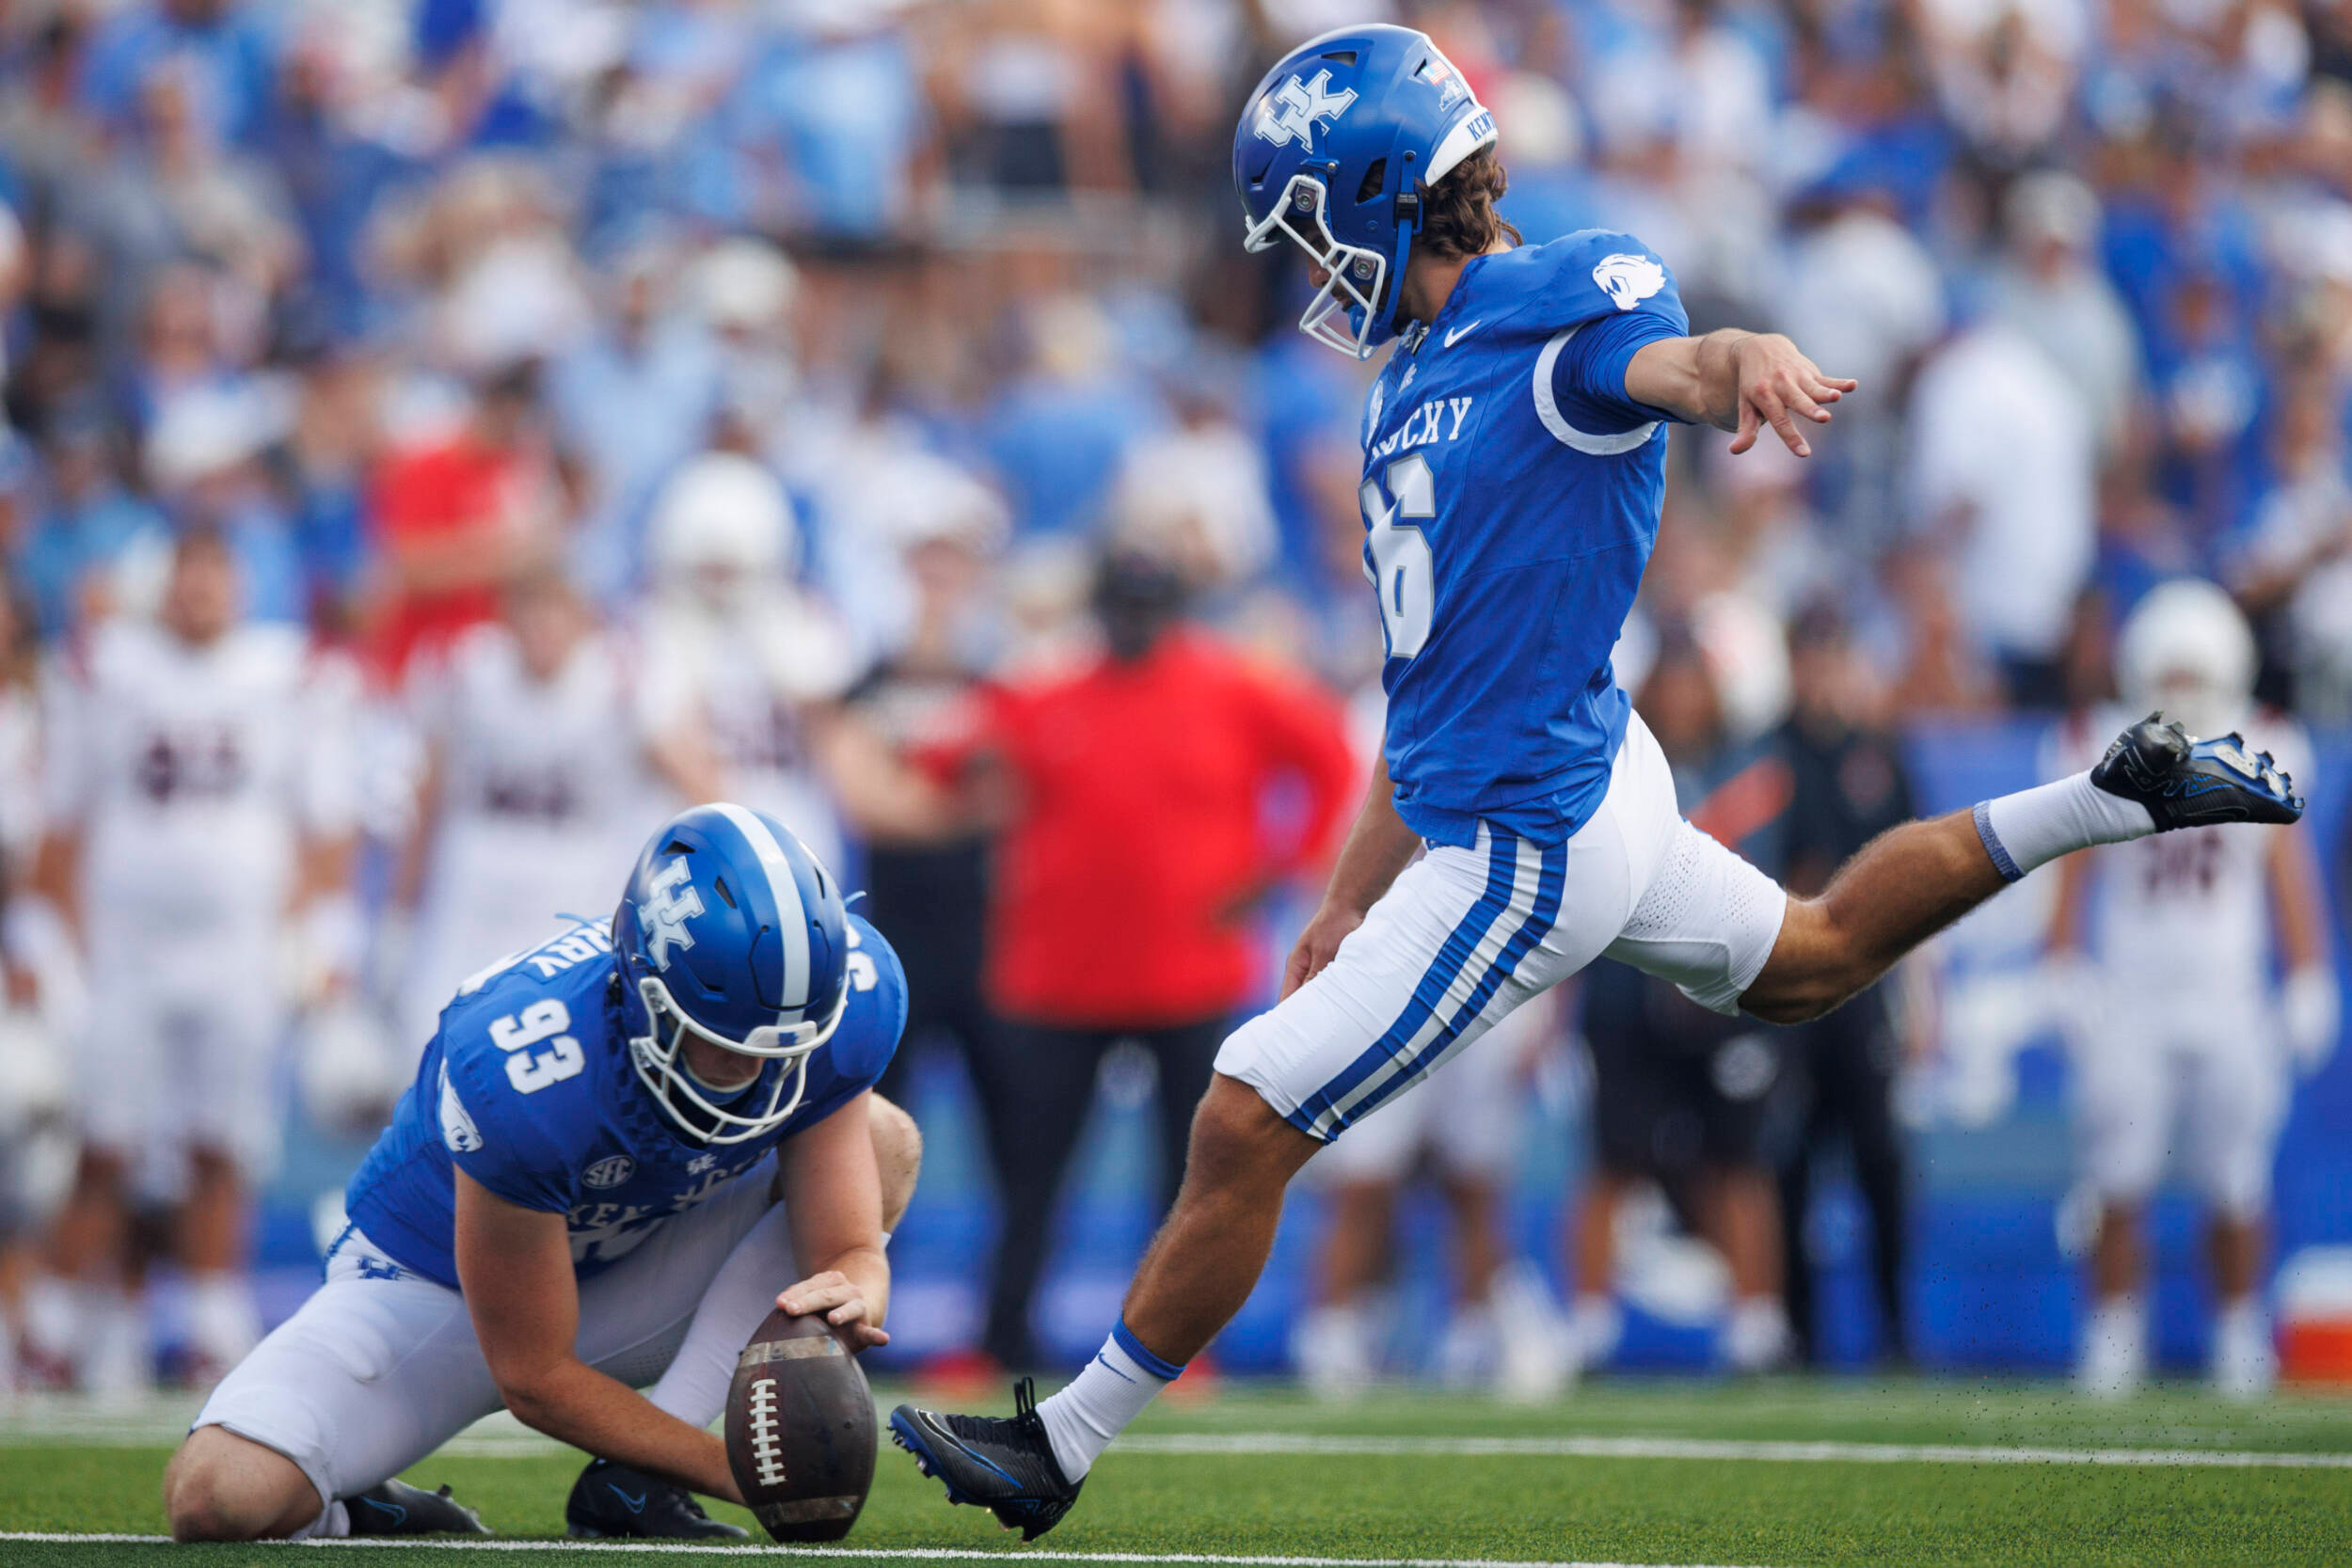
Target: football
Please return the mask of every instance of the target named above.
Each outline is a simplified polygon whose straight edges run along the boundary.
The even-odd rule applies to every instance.
[[[872,1482],[877,1454],[876,1411],[865,1374],[856,1360],[818,1315],[794,1317],[778,1309],[762,1322],[739,1358],[726,1406],[725,1435],[730,1466],[745,1502],[771,1535],[779,1542],[823,1542],[843,1538],[856,1520]]]

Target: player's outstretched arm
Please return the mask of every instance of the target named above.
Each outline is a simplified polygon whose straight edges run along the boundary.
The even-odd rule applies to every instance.
[[[1785,336],[1724,329],[1702,336],[1667,339],[1648,343],[1636,352],[1626,369],[1626,393],[1634,402],[1665,410],[1692,423],[1706,423],[1737,434],[1729,451],[1740,454],[1754,445],[1763,426],[1769,424],[1794,454],[1809,457],[1810,448],[1798,420],[1827,425],[1832,418],[1829,406],[1857,388],[1854,379],[1827,376]]]
[[[1360,926],[1367,912],[1410,862],[1420,840],[1395,811],[1391,783],[1384,759],[1377,767],[1366,797],[1336,863],[1323,900],[1289,956],[1280,994],[1287,997],[1329,963],[1345,937]]]
[[[462,1171],[456,1172],[454,1250],[459,1280],[487,1364],[509,1410],[532,1428],[608,1460],[676,1481],[696,1492],[740,1503],[722,1439],[671,1416],[622,1383],[584,1364],[574,1354],[580,1309],[564,1214],[528,1210],[496,1196]]]
[[[882,1242],[882,1195],[866,1094],[861,1093],[817,1125],[794,1134],[778,1148],[783,1196],[795,1258],[805,1260],[812,1274],[780,1292],[777,1306],[795,1316],[820,1312],[853,1351],[889,1342],[882,1324],[888,1308],[890,1271]]]

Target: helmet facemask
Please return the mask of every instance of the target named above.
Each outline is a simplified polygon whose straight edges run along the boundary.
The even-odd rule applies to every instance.
[[[1328,189],[1326,181],[1303,170],[1293,175],[1282,193],[1264,216],[1248,225],[1244,245],[1252,254],[1269,250],[1285,235],[1327,276],[1324,283],[1298,321],[1299,329],[1314,340],[1359,360],[1369,359],[1375,348],[1389,336],[1386,324],[1392,259],[1373,248],[1344,245],[1334,237],[1328,225]],[[1410,230],[1400,227],[1398,265],[1410,241]],[[1300,225],[1311,218],[1311,230]]]
[[[660,976],[646,975],[638,980],[639,995],[647,1014],[647,1033],[630,1037],[630,1058],[637,1074],[673,1122],[690,1136],[707,1145],[729,1145],[755,1140],[781,1127],[796,1113],[804,1096],[809,1057],[834,1036],[846,1011],[850,991],[845,985],[830,1014],[822,1020],[761,1026],[741,1041],[724,1038],[698,1024],[676,1005]],[[783,1063],[761,1111],[748,1115],[711,1100],[684,1059],[688,1035],[728,1053]],[[737,1099],[757,1092],[758,1077],[753,1078]]]

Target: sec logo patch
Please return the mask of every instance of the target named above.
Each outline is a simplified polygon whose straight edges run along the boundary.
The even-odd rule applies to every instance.
[[[636,1168],[634,1159],[625,1154],[612,1156],[598,1162],[587,1168],[582,1175],[583,1183],[591,1188],[605,1189],[620,1186],[633,1176]]]

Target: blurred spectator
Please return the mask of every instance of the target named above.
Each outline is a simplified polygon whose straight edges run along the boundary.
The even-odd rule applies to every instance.
[[[2079,395],[2103,454],[2113,455],[2124,441],[2141,392],[2142,370],[2139,343],[2121,297],[2097,266],[2101,213],[2097,197],[2080,178],[2049,169],[2024,176],[2010,187],[2002,204],[2007,252],[1992,277],[1987,313],[2043,347]]]
[[[90,1016],[75,1059],[83,1155],[73,1195],[56,1222],[48,1277],[31,1300],[27,1329],[37,1355],[83,1388],[121,1393],[151,1380],[152,1352],[137,1291],[146,1261],[131,1226],[135,1212],[162,1206],[173,1213],[170,1248],[189,1276],[194,1381],[215,1379],[257,1342],[262,1326],[246,1277],[249,1187],[269,1178],[279,1144],[271,1086],[276,1049],[291,1000],[278,963],[289,911],[329,972],[352,974],[358,959],[357,913],[345,894],[352,797],[344,689],[307,657],[301,632],[244,618],[235,560],[220,534],[199,527],[179,538],[154,625],[123,619],[103,626],[48,706],[47,824],[36,882],[78,942],[92,978]]]
[[[989,691],[959,749],[977,787],[1006,804],[988,927],[991,1002],[1004,1020],[980,1085],[1007,1185],[984,1349],[1006,1367],[1036,1365],[1028,1308],[1053,1235],[1048,1223],[1060,1178],[1083,1129],[1098,1067],[1111,1046],[1134,1037],[1159,1064],[1160,1206],[1172,1197],[1182,1172],[1189,1120],[1232,1016],[1255,984],[1248,916],[1272,886],[1324,855],[1346,811],[1355,767],[1335,703],[1294,678],[1249,665],[1184,620],[1184,588],[1175,570],[1148,557],[1115,553],[1104,559],[1094,588],[1104,649],[1078,670]],[[1269,793],[1287,780],[1304,792],[1285,845],[1269,842]]]
[[[1728,1268],[1730,1299],[1720,1335],[1720,1357],[1735,1370],[1753,1372],[1775,1367],[1790,1354],[1789,1325],[1782,1300],[1780,1215],[1774,1180],[1776,1120],[1786,1120],[1785,1037],[1749,1019],[1711,1013],[1667,983],[1604,958],[1581,976],[1581,1032],[1592,1052],[1595,1081],[1592,1118],[1595,1161],[1575,1218],[1573,1331],[1578,1354],[1587,1367],[1607,1362],[1618,1338],[1616,1227],[1618,1210],[1641,1181],[1657,1182],[1687,1227],[1711,1243]],[[1691,820],[1734,847],[1770,824],[1787,801],[1786,771],[1750,747],[1726,751],[1724,720],[1713,675],[1697,643],[1678,630],[1668,630],[1636,703],[1675,770],[1678,796],[1701,801]]]
[[[1800,1360],[1814,1365],[1821,1359],[1810,1242],[1813,1175],[1825,1144],[1841,1137],[1868,1217],[1881,1361],[1907,1364],[1910,1326],[1904,1301],[1909,1227],[1904,1147],[1894,1117],[1893,1087],[1917,1021],[1903,1008],[1899,975],[1869,989],[1832,1015],[1790,1030],[1786,1046],[1802,1128],[1780,1170],[1785,1298]],[[1787,772],[1785,812],[1774,828],[1778,880],[1795,895],[1816,896],[1836,869],[1877,835],[1920,814],[1899,738],[1877,723],[1877,698],[1835,611],[1817,606],[1800,616],[1790,630],[1793,705],[1790,717],[1773,737],[1773,753]]]
[[[372,610],[374,656],[380,669],[396,679],[418,652],[434,650],[496,612],[498,589],[524,562],[548,558],[560,542],[565,519],[562,487],[539,415],[540,365],[531,358],[509,363],[479,384],[471,416],[457,433],[387,453],[373,487],[369,513],[385,578]]]
[[[2054,707],[2063,701],[2057,658],[2068,611],[2091,565],[2094,541],[2095,431],[2077,393],[2046,351],[2014,328],[1997,322],[1979,322],[1945,343],[1920,372],[1911,411],[1909,500],[1914,523],[1950,553],[1962,628],[1999,667],[2010,701],[2026,707]]]

